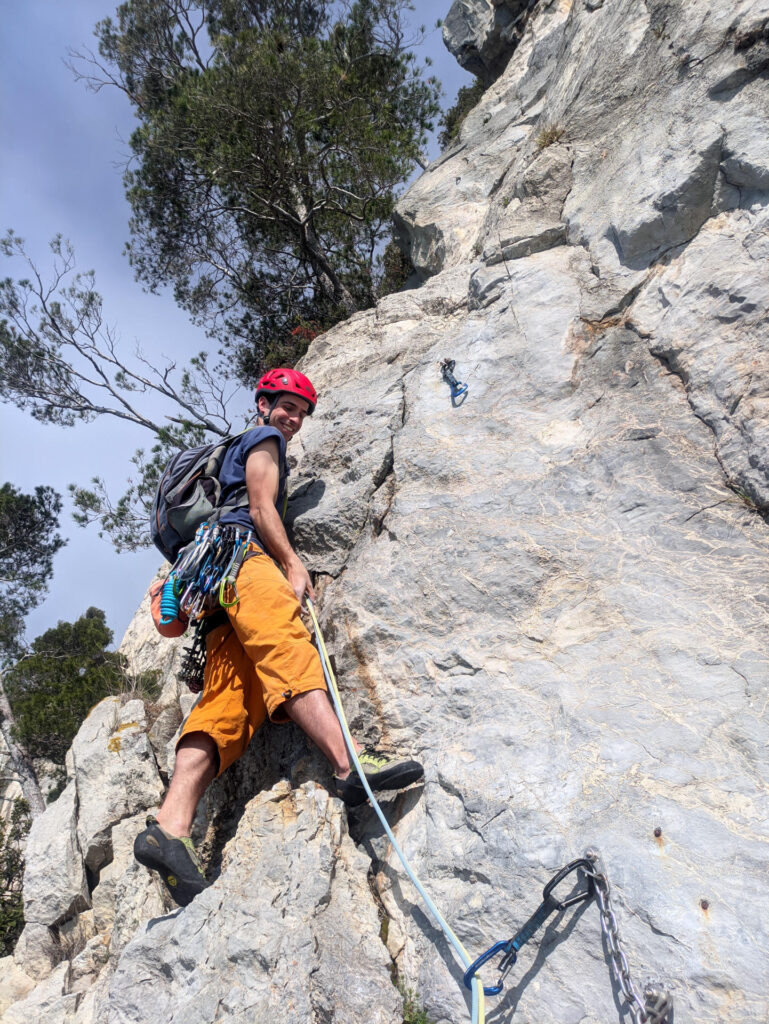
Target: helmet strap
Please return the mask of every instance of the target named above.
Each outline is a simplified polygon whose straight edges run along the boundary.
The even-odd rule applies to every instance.
[[[280,393],[276,393],[271,399],[268,399],[270,403],[268,411],[266,415],[259,413],[260,418],[263,420],[264,425],[269,425],[270,417],[280,397]]]

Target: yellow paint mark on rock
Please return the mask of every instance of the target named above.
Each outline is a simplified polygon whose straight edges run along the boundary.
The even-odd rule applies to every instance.
[[[130,728],[134,728],[139,727],[139,721],[132,721],[121,724],[117,727],[113,735],[108,742],[107,747],[110,752],[119,752],[122,748],[122,741],[120,736],[116,734]]]

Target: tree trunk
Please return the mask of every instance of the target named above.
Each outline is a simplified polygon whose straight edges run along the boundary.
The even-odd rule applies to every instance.
[[[326,256],[310,222],[304,224],[303,231],[303,246],[321,287],[324,293],[332,300],[335,305],[342,305],[348,317],[359,310],[350,292],[337,275]]]
[[[28,802],[32,819],[42,814],[46,806],[31,760],[24,748],[12,737],[11,731],[14,721],[12,712],[3,688],[2,677],[0,675],[0,729],[9,753],[9,769],[16,777],[21,787],[24,797]]]

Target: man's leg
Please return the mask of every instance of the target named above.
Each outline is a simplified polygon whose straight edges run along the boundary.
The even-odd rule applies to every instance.
[[[139,863],[159,873],[171,897],[178,905],[185,906],[209,885],[203,874],[190,838],[192,823],[199,800],[217,773],[219,755],[213,739],[205,733],[198,731],[183,736],[178,744],[175,768],[169,790],[157,817],[148,816],[145,829],[135,838],[134,854]]]
[[[285,701],[283,707],[288,715],[320,749],[330,763],[336,776],[341,779],[346,778],[350,772],[350,763],[341,727],[325,691],[321,690],[312,690],[299,694]]]
[[[288,715],[323,752],[334,769],[333,791],[349,806],[357,806],[366,800],[367,796],[357,772],[352,772],[341,727],[325,691],[311,690],[288,699],[282,706]],[[382,756],[373,751],[362,752],[359,744],[353,739],[366,778],[371,788],[388,790],[401,789],[423,778],[422,765],[410,759],[394,758]]]
[[[188,837],[191,832],[192,824],[198,804],[208,786],[217,775],[219,759],[217,746],[212,738],[202,731],[183,735],[177,748],[175,766],[168,792],[157,816],[158,823],[169,833],[178,837]]]
[[[293,720],[327,757],[335,773],[335,792],[349,805],[361,804],[367,797],[356,772],[351,771],[341,727],[327,696],[325,678],[318,653],[301,618],[299,604],[293,591],[274,563],[261,553],[245,562],[238,576],[239,603],[228,611],[231,623],[243,648],[254,667],[267,711],[273,722]],[[421,765],[411,759],[394,759],[373,753],[360,756],[362,768],[372,789],[399,789],[416,781],[424,775]]]
[[[171,897],[180,905],[185,906],[208,885],[197,858],[190,834],[197,806],[206,789],[222,767],[226,768],[246,747],[252,735],[248,714],[234,696],[243,690],[240,680],[253,674],[253,667],[229,626],[221,626],[209,635],[205,685],[203,695],[188,717],[177,747],[175,768],[168,792],[157,817],[148,816],[145,829],[137,836],[134,845],[134,854],[139,863],[159,873]],[[259,708],[251,708],[250,719],[259,722]],[[267,717],[262,701],[261,718]]]

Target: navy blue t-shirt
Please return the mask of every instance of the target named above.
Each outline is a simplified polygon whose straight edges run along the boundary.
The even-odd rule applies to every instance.
[[[222,504],[245,487],[245,466],[248,455],[255,446],[273,436],[277,440],[279,449],[279,487],[275,505],[282,517],[289,468],[286,459],[286,442],[282,435],[275,427],[263,426],[247,430],[229,448],[225,456],[219,476],[219,480],[222,487]],[[247,506],[227,513],[219,520],[223,524],[235,524],[254,532],[254,540],[266,551],[265,545],[256,532]]]

